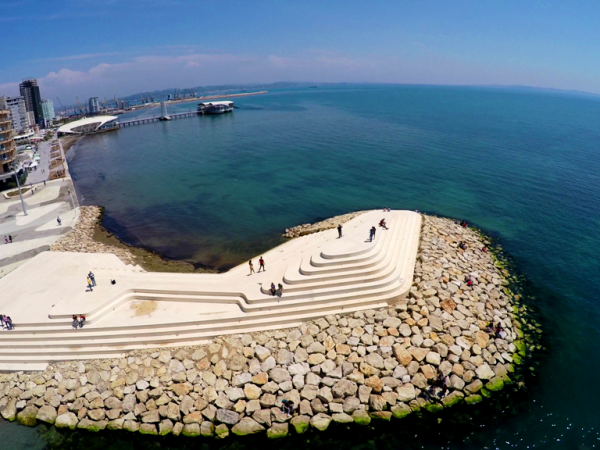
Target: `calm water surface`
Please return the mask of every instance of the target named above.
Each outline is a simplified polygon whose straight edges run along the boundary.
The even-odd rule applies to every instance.
[[[600,444],[600,423],[598,377],[600,371],[598,330],[600,267],[596,253],[600,245],[600,98],[476,88],[393,86],[340,86],[272,92],[262,96],[235,99],[239,110],[224,116],[190,118],[129,128],[84,139],[70,154],[70,165],[82,203],[107,207],[106,226],[127,242],[155,249],[166,257],[226,269],[277,244],[284,228],[355,210],[383,207],[418,210],[467,220],[499,238],[536,295],[534,303],[541,316],[548,350],[527,391],[478,411],[476,420],[455,409],[452,418],[424,422],[420,428],[409,421],[350,433],[344,430],[271,444],[273,448],[443,448],[461,449],[498,448],[591,449]],[[199,441],[144,439],[123,434],[57,434],[42,427],[30,429],[1,422],[0,438],[12,448],[176,448],[199,447]],[[227,444],[209,443],[203,447],[268,447],[261,441],[245,441]],[[196,108],[194,103],[170,109],[175,112]],[[157,111],[145,110],[140,115],[154,115]]]

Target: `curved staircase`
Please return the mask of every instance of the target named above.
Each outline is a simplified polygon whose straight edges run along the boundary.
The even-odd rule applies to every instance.
[[[71,264],[81,272],[94,271],[99,287],[93,292],[84,292],[78,287],[57,300],[58,295],[40,295],[39,306],[44,313],[22,319],[12,312],[16,330],[0,332],[0,370],[42,370],[48,362],[78,359],[113,358],[135,349],[199,344],[219,335],[288,327],[303,321],[323,316],[385,306],[404,297],[411,285],[418,246],[421,216],[410,211],[374,212],[363,214],[344,224],[344,237],[340,240],[336,229],[301,237],[290,241],[264,254],[268,272],[248,276],[248,264],[243,264],[224,274],[145,273],[139,266],[126,266],[111,255],[61,254],[47,251],[0,280],[0,293],[4,283],[17,283],[31,276],[28,265],[38,258],[37,267],[51,264],[64,278],[55,277],[58,285],[70,286],[66,269],[60,270],[63,265]],[[367,241],[369,227],[377,224],[383,216],[388,223],[389,230],[378,228],[374,242]],[[72,314],[85,314],[87,320],[84,329],[71,329]],[[270,282],[284,284],[283,295],[280,299],[269,294]],[[8,314],[10,307],[18,307],[19,298],[8,302],[0,299],[0,308]],[[148,306],[148,314],[131,316],[136,306]],[[108,279],[117,279],[117,285],[109,286]]]

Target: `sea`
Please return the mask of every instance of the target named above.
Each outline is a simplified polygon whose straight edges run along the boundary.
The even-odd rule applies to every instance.
[[[527,374],[518,390],[502,393],[477,406],[451,409],[439,416],[416,417],[364,427],[331,426],[330,430],[268,443],[263,437],[222,440],[146,437],[125,432],[60,432],[44,425],[32,429],[0,421],[0,440],[6,449],[110,449],[251,448],[444,449],[593,449],[600,445],[600,294],[600,266],[597,253],[600,249],[600,97],[573,93],[501,88],[394,85],[321,85],[274,90],[262,95],[235,98],[236,111],[226,115],[193,117],[135,126],[84,138],[70,150],[68,161],[81,204],[105,206],[104,226],[125,242],[153,250],[167,258],[224,271],[282,242],[281,234],[290,227],[357,210],[383,208],[408,209],[467,221],[494,238],[526,281],[527,304],[535,313],[536,327],[543,329],[540,348],[523,369]],[[159,115],[158,107],[120,115],[120,120]],[[195,110],[196,102],[168,106],[170,114]]]

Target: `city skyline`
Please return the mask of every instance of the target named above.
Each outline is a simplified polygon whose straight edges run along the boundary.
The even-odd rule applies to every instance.
[[[600,38],[594,18],[600,16],[600,5],[586,1],[533,3],[505,2],[495,5],[463,0],[451,5],[440,2],[414,2],[403,4],[368,4],[351,0],[342,6],[312,2],[293,4],[264,1],[251,6],[237,0],[218,4],[202,4],[186,0],[165,3],[153,0],[109,0],[101,2],[62,0],[50,4],[37,0],[14,0],[0,3],[0,22],[5,30],[4,63],[0,71],[0,95],[18,96],[18,84],[26,77],[37,78],[43,98],[61,99],[64,104],[73,104],[77,95],[83,102],[92,97],[126,96],[139,92],[190,86],[286,82],[343,82],[472,85],[516,85],[579,91],[600,94],[599,63],[594,59]]]

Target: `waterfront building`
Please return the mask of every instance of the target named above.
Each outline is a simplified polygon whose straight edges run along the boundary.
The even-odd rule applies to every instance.
[[[42,107],[42,112],[43,116],[46,126],[50,125],[55,119],[55,114],[52,100],[48,99],[44,100],[43,99],[41,103]]]
[[[89,108],[89,113],[92,114],[97,114],[100,110],[100,106],[99,102],[98,97],[91,97],[93,98],[89,98],[88,102]]]
[[[18,134],[21,134],[29,132],[31,127],[31,123],[29,120],[29,116],[25,105],[25,101],[23,97],[7,97],[0,97],[0,110],[6,110],[10,111],[11,121],[11,125],[14,132]]]
[[[82,135],[96,133],[106,131],[115,130],[119,128],[119,125],[115,121],[119,118],[116,116],[94,116],[96,117],[85,118],[68,123],[58,128],[57,132],[59,136],[64,135]]]
[[[43,127],[43,118],[40,92],[37,81],[36,79],[26,79],[21,82],[19,86],[21,96],[24,97],[26,109],[33,117],[32,125],[37,124]]]
[[[10,115],[10,111],[6,110],[0,110],[0,175],[10,172],[10,165],[16,158],[17,154],[14,141]]]

